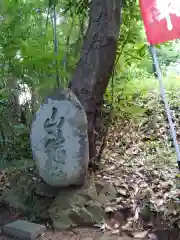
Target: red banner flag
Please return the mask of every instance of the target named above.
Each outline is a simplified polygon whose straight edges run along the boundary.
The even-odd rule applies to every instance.
[[[144,23],[148,41],[151,44],[158,44],[171,40],[175,39],[180,38],[180,0],[139,0],[140,4],[141,12]]]

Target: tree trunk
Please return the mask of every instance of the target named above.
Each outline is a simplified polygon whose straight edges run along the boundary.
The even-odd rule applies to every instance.
[[[96,156],[95,127],[96,113],[100,107],[99,103],[101,102],[113,70],[113,67],[115,62],[118,38],[119,37],[120,25],[122,2],[122,0],[92,0],[91,7],[89,23],[88,29],[86,35],[82,49],[82,53],[71,82],[70,87],[74,92],[82,104],[86,112],[88,121],[88,132],[89,138],[90,160]]]

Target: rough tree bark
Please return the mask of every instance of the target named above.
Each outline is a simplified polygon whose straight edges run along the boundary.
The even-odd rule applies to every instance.
[[[89,24],[88,28],[84,42],[80,59],[78,63],[70,84],[70,88],[74,91],[76,95],[84,107],[87,115],[88,121],[88,128],[90,155],[90,159],[94,158],[96,154],[95,133],[95,127],[96,113],[99,107],[102,100],[112,72],[116,57],[117,43],[119,35],[122,4],[122,0],[92,0],[90,14]]]

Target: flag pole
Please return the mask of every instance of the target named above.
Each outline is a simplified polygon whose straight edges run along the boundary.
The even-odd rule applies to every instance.
[[[157,77],[159,81],[160,87],[160,91],[162,99],[164,103],[167,116],[169,124],[171,136],[172,138],[176,153],[177,160],[179,172],[180,170],[180,151],[176,135],[176,132],[174,127],[170,110],[169,105],[167,100],[166,95],[165,89],[163,83],[162,75],[159,64],[157,56],[156,51],[155,45],[151,45],[149,46],[150,52],[152,57],[156,72]]]

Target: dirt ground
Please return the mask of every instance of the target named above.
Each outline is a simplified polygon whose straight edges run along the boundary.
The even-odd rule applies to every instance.
[[[39,238],[39,240],[84,240],[97,240],[102,239],[102,237],[104,234],[97,228],[75,228],[77,229],[73,229],[73,231],[63,232],[54,232],[50,230],[47,230],[47,232],[43,234]],[[4,225],[10,222],[20,219],[24,219],[24,217],[20,215],[20,214],[3,206],[4,207],[0,207],[0,230],[1,228],[0,240],[11,240],[13,239],[3,235],[3,231],[2,230]],[[115,237],[110,240],[115,240],[115,239],[119,240],[117,236],[113,236]],[[109,238],[108,239],[104,239],[106,240],[110,239]],[[123,239],[121,240],[125,240],[127,239]],[[122,239],[120,238],[119,238],[120,240]]]
[[[47,229],[47,231],[41,235],[38,239],[39,240],[131,240],[134,239],[127,236],[124,236],[120,237],[115,234],[109,233],[108,232],[104,233],[97,228],[76,228],[70,231],[58,232],[57,232]],[[1,206],[0,209],[0,240],[10,240],[14,239],[4,235],[3,234],[3,227],[4,225],[16,220],[21,219],[25,219],[21,214],[16,212],[11,209],[7,209],[5,206]]]
[[[75,240],[97,240],[101,238],[102,235],[103,234],[98,231],[90,228],[91,229],[76,229],[72,232],[56,232],[48,231],[42,235],[39,239],[40,240]],[[11,240],[13,239],[6,236],[2,235],[0,236],[0,240]],[[116,237],[115,239],[117,239]]]
[[[135,239],[128,236],[119,236],[114,233],[114,234],[106,232],[104,233],[97,228],[76,228],[72,230],[67,232],[55,232],[51,230],[48,230],[39,237],[38,240],[132,240]],[[26,219],[18,213],[6,208],[1,206],[0,209],[0,231],[1,229],[2,230],[4,225],[10,222],[14,221],[18,219]],[[172,228],[171,232],[159,231],[158,236],[157,238],[136,238],[136,240],[141,239],[146,240],[150,239],[163,240],[176,240],[180,239],[178,234],[177,231],[180,231],[176,229],[175,232]],[[3,232],[1,231],[0,238],[0,240],[11,240],[13,239],[3,235]]]

